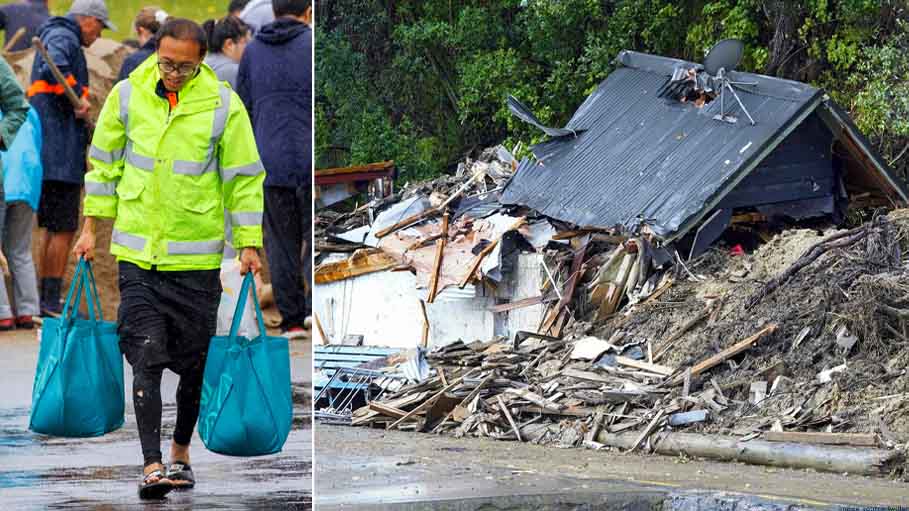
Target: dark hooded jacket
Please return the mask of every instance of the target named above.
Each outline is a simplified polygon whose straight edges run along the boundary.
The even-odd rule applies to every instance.
[[[11,51],[21,51],[31,47],[31,40],[36,34],[38,29],[50,16],[48,11],[47,0],[29,0],[24,2],[14,3],[0,6],[0,29],[5,30],[7,43],[21,27],[27,29],[22,37],[11,47]]]
[[[121,81],[127,78],[131,72],[138,67],[156,51],[156,37],[151,37],[143,46],[125,58],[121,66],[118,76],[117,81]]]
[[[312,166],[312,118],[311,114],[312,68],[312,32],[308,25],[283,17],[261,28],[245,50],[238,72],[237,90],[251,117],[258,147],[266,172],[265,186],[290,187],[311,186]]]
[[[27,92],[30,101],[41,119],[43,138],[41,155],[45,181],[59,181],[81,185],[86,169],[86,149],[88,137],[85,121],[75,118],[74,109],[46,63],[40,54],[36,54],[31,75],[31,85]],[[73,16],[51,18],[39,28],[39,35],[50,57],[78,95],[87,99],[89,83],[89,73],[82,45],[81,31]]]

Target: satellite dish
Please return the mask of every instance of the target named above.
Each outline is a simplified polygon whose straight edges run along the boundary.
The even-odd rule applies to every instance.
[[[755,125],[755,121],[736,92],[734,87],[749,86],[757,86],[756,82],[744,82],[734,81],[729,78],[728,72],[733,71],[740,62],[744,53],[744,45],[741,41],[734,39],[727,39],[719,42],[709,51],[704,60],[704,71],[712,78],[715,88],[719,90],[720,112],[714,119],[730,123],[736,123],[736,118],[726,113],[726,95],[727,91],[731,94],[749,120],[751,125]]]
[[[744,53],[744,43],[736,39],[725,39],[715,44],[706,56],[703,63],[705,72],[712,76],[717,76],[723,68],[726,72],[734,70],[740,62]]]

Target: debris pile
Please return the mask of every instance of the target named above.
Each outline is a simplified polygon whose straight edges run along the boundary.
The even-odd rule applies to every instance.
[[[909,442],[909,392],[906,372],[909,310],[906,258],[909,213],[899,209],[885,216],[872,208],[900,208],[909,203],[909,193],[842,110],[821,90],[808,85],[734,70],[737,44],[726,42],[703,65],[629,51],[619,53],[615,69],[581,104],[564,127],[547,126],[515,97],[506,100],[511,113],[547,135],[519,164],[504,148],[489,149],[448,176],[394,193],[379,185],[383,195],[345,213],[324,208],[317,219],[316,319],[323,342],[335,345],[354,334],[372,346],[428,348],[428,377],[337,412],[353,424],[491,437],[565,446],[607,446],[663,452],[689,445],[726,450],[725,457],[863,473],[884,473],[892,468],[902,449],[867,451],[864,458],[795,448],[804,442],[896,448]],[[327,169],[326,173],[353,172],[361,169]]]
[[[897,210],[851,229],[783,231],[751,255],[716,247],[694,260],[653,269],[652,248],[644,238],[617,240],[612,235],[572,231],[572,245],[547,249],[547,260],[554,261],[562,299],[549,301],[549,314],[538,332],[518,332],[514,337],[439,346],[426,357],[435,371],[427,379],[387,394],[352,413],[352,424],[559,445],[563,447],[617,445],[616,436],[629,435],[620,444],[630,450],[650,450],[668,431],[733,436],[741,441],[758,440],[898,448],[909,442],[909,329],[909,270],[905,267],[909,241],[909,210]],[[879,469],[892,470],[893,455]]]

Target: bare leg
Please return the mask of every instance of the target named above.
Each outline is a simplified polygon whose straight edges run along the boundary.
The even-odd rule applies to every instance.
[[[41,270],[44,277],[52,277],[59,278],[63,277],[69,257],[69,254],[75,234],[74,232],[63,232],[59,233],[51,233],[45,238],[47,242],[46,250]]]

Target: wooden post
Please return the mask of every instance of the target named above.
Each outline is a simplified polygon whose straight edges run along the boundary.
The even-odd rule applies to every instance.
[[[316,327],[319,332],[321,339],[322,345],[330,345],[330,340],[326,335],[319,319],[318,315],[313,311],[313,317]]]
[[[426,348],[428,347],[428,342],[430,327],[429,321],[426,309],[425,302],[420,299],[420,304],[424,321],[422,333],[421,347]]]
[[[441,236],[436,242],[436,256],[433,268],[433,272],[431,278],[429,292],[427,300],[428,303],[433,303],[439,290],[439,282],[444,252],[447,243],[449,223],[449,212],[446,210],[443,216],[441,232]]]

